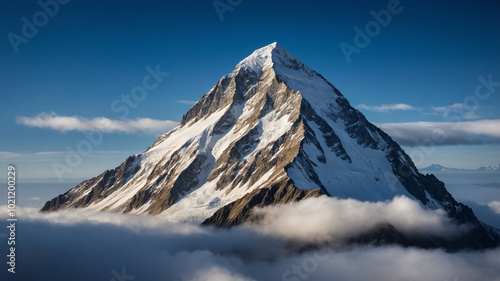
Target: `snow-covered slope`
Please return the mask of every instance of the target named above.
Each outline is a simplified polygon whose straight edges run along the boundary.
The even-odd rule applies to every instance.
[[[404,195],[419,201],[430,208],[443,208],[456,219],[475,218],[470,209],[455,201],[440,182],[433,175],[421,175],[405,152],[385,133],[367,121],[359,111],[353,108],[338,90],[320,75],[306,66],[276,42],[256,51],[238,64],[233,72],[225,76],[185,114],[177,127],[162,136],[145,152],[132,156],[119,167],[83,182],[74,188],[46,203],[42,210],[46,212],[64,208],[79,208],[159,215],[174,221],[209,222],[219,225],[230,225],[243,222],[248,216],[249,210],[255,205],[283,203],[321,194],[372,201],[386,200],[398,195]]]

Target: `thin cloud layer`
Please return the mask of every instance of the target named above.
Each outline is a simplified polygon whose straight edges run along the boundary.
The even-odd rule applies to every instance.
[[[417,110],[417,108],[407,104],[385,104],[378,106],[370,106],[363,104],[361,104],[357,106],[358,109],[362,109],[377,112],[382,112],[387,113],[393,111],[400,111]]]
[[[444,118],[450,118],[456,115],[460,116],[467,120],[470,120],[482,118],[476,112],[479,108],[478,106],[474,107],[469,107],[465,105],[462,103],[456,103],[454,104],[445,106],[435,107],[431,107],[434,112],[442,114]]]
[[[177,122],[166,120],[158,120],[147,118],[138,118],[134,120],[124,119],[126,120],[116,120],[100,117],[89,119],[77,116],[60,116],[53,112],[48,114],[44,112],[34,117],[19,116],[16,120],[18,124],[20,124],[31,127],[50,129],[62,132],[73,131],[99,131],[105,133],[126,133],[130,134],[139,133],[144,133],[150,135],[158,135],[167,132],[176,126]]]
[[[483,120],[459,122],[419,122],[397,123],[390,123],[376,124],[386,132],[400,144],[408,146],[429,146],[452,145],[487,144],[500,144],[500,118],[493,120]]]
[[[183,100],[177,100],[177,102],[182,104],[189,105],[193,105],[198,101]]]
[[[383,203],[365,203],[354,200],[345,200],[323,197],[308,199],[294,205],[275,206],[256,210],[266,218],[258,224],[249,224],[228,230],[224,230],[187,224],[173,224],[160,217],[104,213],[96,213],[86,210],[69,210],[47,214],[39,214],[36,209],[19,208],[19,222],[23,224],[17,231],[18,249],[16,254],[19,262],[16,275],[19,280],[168,280],[234,280],[241,281],[294,280],[388,280],[469,280],[500,281],[500,250],[450,253],[439,250],[426,250],[394,246],[374,247],[367,246],[329,247],[297,253],[289,250],[289,238],[306,242],[311,241],[309,235],[321,240],[325,234],[345,233],[363,228],[362,224],[369,223],[369,217],[376,221],[387,220],[410,231],[435,231],[445,234],[448,228],[446,219],[438,212],[428,211],[402,197]],[[0,216],[7,216],[6,206],[0,206]],[[312,212],[312,215],[325,217],[311,221],[312,217],[303,212]],[[6,271],[1,271],[0,277],[3,281],[8,277]],[[2,241],[0,251],[7,251],[7,244]],[[0,262],[6,263],[6,255],[1,255]],[[331,220],[337,230],[330,226],[327,220]],[[333,212],[340,212],[338,219]],[[353,215],[347,221],[348,212]]]

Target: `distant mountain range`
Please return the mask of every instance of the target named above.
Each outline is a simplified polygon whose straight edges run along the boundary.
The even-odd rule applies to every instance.
[[[500,164],[494,166],[486,165],[488,166],[483,166],[477,169],[473,169],[453,168],[447,167],[437,164],[433,164],[429,166],[424,168],[418,169],[423,172],[444,171],[500,171]]]

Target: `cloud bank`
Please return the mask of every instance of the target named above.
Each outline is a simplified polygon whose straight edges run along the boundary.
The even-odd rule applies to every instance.
[[[439,250],[425,250],[395,246],[375,247],[368,246],[330,247],[302,252],[292,252],[287,245],[291,239],[298,241],[325,240],[325,235],[346,234],[352,231],[362,231],[363,225],[375,221],[389,221],[409,231],[437,232],[445,235],[450,230],[446,219],[438,212],[424,210],[407,198],[400,197],[386,203],[365,203],[354,200],[344,200],[323,197],[308,199],[294,205],[267,207],[257,211],[266,218],[257,224],[248,224],[228,230],[223,230],[187,224],[173,224],[159,217],[101,213],[84,210],[70,210],[47,214],[39,214],[36,209],[19,208],[19,228],[17,232],[17,280],[200,280],[235,280],[239,281],[294,280],[451,280],[500,280],[500,250],[450,253]],[[2,270],[0,276],[1,280],[12,280],[6,271]],[[4,240],[0,242],[0,250],[5,253],[8,249]],[[6,206],[0,206],[0,216],[6,217]],[[6,256],[2,255],[0,262],[5,264]],[[314,219],[312,215],[325,217]],[[340,212],[337,218],[334,212]]]
[[[386,132],[401,145],[412,146],[429,146],[452,145],[489,144],[500,144],[500,119],[484,120],[458,122],[419,122],[397,123],[388,123],[376,124]]]
[[[162,134],[170,130],[176,126],[177,122],[166,120],[158,120],[147,118],[138,118],[134,120],[127,119],[123,120],[116,120],[100,117],[89,119],[77,116],[60,116],[53,112],[48,114],[44,112],[34,117],[30,117],[20,116],[16,118],[16,122],[25,126],[50,129],[62,132],[73,131],[99,131],[105,133],[127,133],[129,134],[142,133],[150,135],[157,135]]]
[[[460,231],[457,226],[450,222],[444,210],[425,210],[415,201],[404,196],[396,197],[390,202],[364,202],[353,199],[340,199],[323,196],[318,198],[312,198],[290,204],[270,206],[254,210],[255,213],[263,218],[256,229],[262,233],[278,237],[309,242],[327,242],[332,239],[344,239],[354,235],[360,235],[368,232],[383,223],[389,223],[401,231],[407,233],[421,232],[427,234],[446,237],[450,237]]]

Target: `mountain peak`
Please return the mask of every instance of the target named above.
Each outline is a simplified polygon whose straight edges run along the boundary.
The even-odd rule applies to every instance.
[[[301,69],[306,71],[310,76],[314,72],[300,61],[292,54],[276,42],[275,42],[254,51],[251,55],[247,57],[243,60],[237,65],[237,70],[241,70],[241,69],[257,73],[261,73],[264,69],[272,67],[275,71],[280,68],[294,69],[296,70]]]
[[[484,247],[495,245],[500,238],[491,237],[469,208],[457,202],[436,177],[419,173],[409,156],[388,135],[371,123],[343,97],[341,93],[322,76],[309,68],[276,42],[255,51],[240,62],[232,73],[224,76],[186,113],[178,126],[162,136],[144,152],[130,157],[118,167],[86,181],[46,203],[41,211],[46,212],[69,208],[83,208],[126,213],[160,215],[172,221],[204,222],[226,227],[242,223],[249,219],[253,207],[292,202],[322,195],[376,202],[389,200],[396,196],[404,196],[418,201],[432,209],[445,209],[453,219],[476,226],[475,237],[468,240],[469,245]]]

